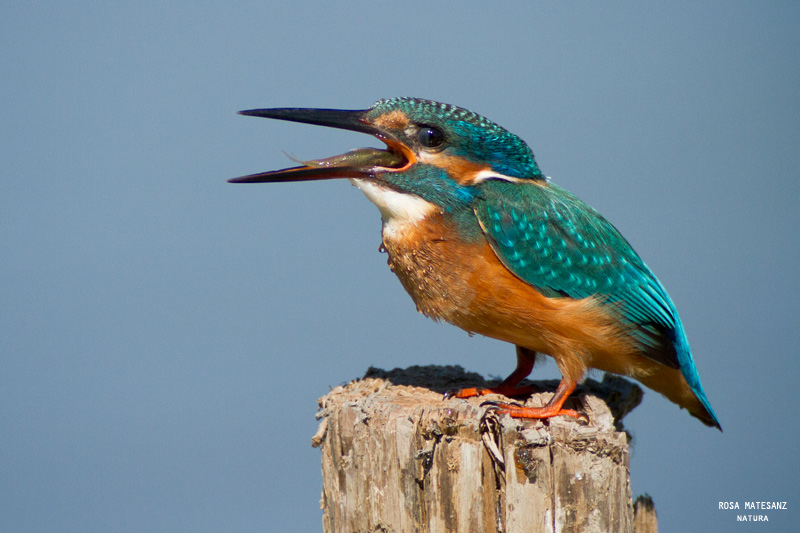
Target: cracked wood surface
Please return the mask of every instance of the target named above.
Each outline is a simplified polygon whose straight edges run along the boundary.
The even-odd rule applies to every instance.
[[[430,367],[390,371],[370,369],[366,377],[335,388],[319,401],[320,427],[312,442],[322,453],[323,493],[323,524],[325,532],[583,532],[634,531],[634,514],[630,488],[628,440],[619,420],[641,401],[641,388],[629,382],[609,375],[602,384],[588,379],[569,400],[573,407],[589,415],[589,425],[564,416],[545,421],[513,419],[488,412],[479,404],[490,399],[504,399],[498,396],[470,399],[441,399],[444,391],[465,386],[486,386],[482,378],[457,367]],[[544,392],[532,395],[526,405],[543,406],[555,389],[556,382],[538,382]]]

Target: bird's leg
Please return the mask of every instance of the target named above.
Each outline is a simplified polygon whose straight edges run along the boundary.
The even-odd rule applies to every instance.
[[[505,380],[495,387],[487,388],[466,388],[449,395],[459,398],[467,398],[491,394],[500,394],[509,397],[521,396],[528,395],[535,391],[535,387],[527,386],[517,387],[518,384],[531,373],[536,359],[536,352],[520,346],[516,346],[517,362],[517,367]]]
[[[563,404],[576,387],[577,383],[572,380],[563,377],[555,393],[548,403],[544,406],[539,408],[527,407],[496,402],[486,402],[481,405],[489,405],[499,414],[507,414],[515,418],[528,418],[539,419],[550,418],[554,416],[564,415],[588,421],[588,417],[585,415],[576,411],[562,408]]]

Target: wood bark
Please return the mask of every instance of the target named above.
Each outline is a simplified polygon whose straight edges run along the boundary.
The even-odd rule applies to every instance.
[[[652,498],[648,494],[638,496],[634,504],[634,529],[635,533],[658,533],[657,518]]]
[[[311,443],[322,451],[323,493],[323,527],[325,532],[482,532],[634,532],[634,510],[630,490],[628,436],[621,425],[621,418],[641,401],[641,388],[621,378],[607,376],[602,383],[587,379],[567,402],[590,418],[588,424],[565,416],[544,421],[511,419],[479,405],[486,400],[508,400],[502,396],[443,400],[442,393],[449,389],[488,385],[479,375],[466,373],[459,367],[428,367],[390,371],[370,369],[364,378],[335,388],[319,401],[320,428]],[[536,382],[543,392],[531,395],[525,405],[544,406],[558,382]],[[655,515],[651,501],[652,521],[647,523],[655,527]]]

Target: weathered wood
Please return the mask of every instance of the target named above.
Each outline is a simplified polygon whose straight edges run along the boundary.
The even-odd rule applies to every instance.
[[[658,533],[657,520],[657,516],[652,498],[647,494],[638,496],[634,504],[634,533]]]
[[[325,532],[550,532],[573,531],[592,532],[633,532],[634,516],[630,490],[628,440],[618,421],[641,400],[641,388],[622,379],[609,377],[601,384],[588,379],[576,392],[571,406],[589,415],[589,425],[563,416],[544,421],[511,419],[480,407],[482,401],[503,398],[490,396],[478,399],[442,399],[442,393],[448,389],[485,384],[478,374],[467,374],[459,367],[414,367],[390,372],[371,369],[364,378],[336,388],[320,400],[320,427],[312,442],[322,450],[324,528]],[[556,382],[536,383],[549,391],[532,395],[527,405],[543,406],[555,388]]]

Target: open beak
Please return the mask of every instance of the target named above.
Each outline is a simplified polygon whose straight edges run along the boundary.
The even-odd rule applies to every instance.
[[[343,154],[319,160],[301,161],[304,165],[284,169],[249,175],[227,180],[231,183],[250,183],[304,181],[343,178],[373,178],[376,174],[404,169],[409,165],[413,155],[408,148],[387,131],[370,123],[366,118],[368,110],[347,110],[292,108],[275,108],[240,111],[239,114],[326,126],[372,134],[387,145],[387,149],[369,148],[362,148],[350,151]]]

